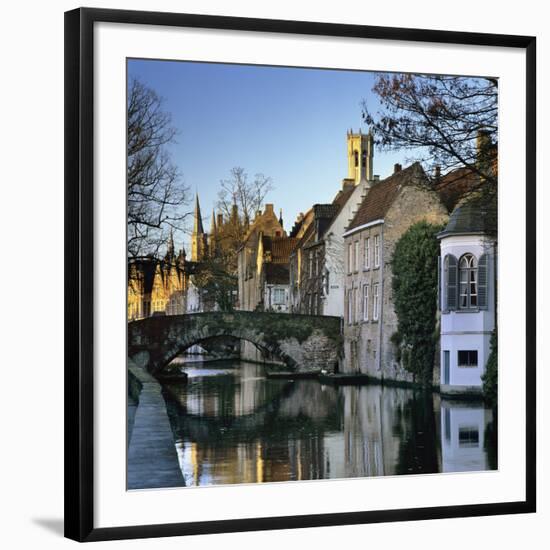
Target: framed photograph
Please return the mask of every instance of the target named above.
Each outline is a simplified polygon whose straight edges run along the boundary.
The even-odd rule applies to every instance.
[[[535,165],[535,37],[242,18],[81,8],[65,14],[66,347],[65,352],[65,533],[70,539],[89,541],[535,512],[536,506],[535,453]]]

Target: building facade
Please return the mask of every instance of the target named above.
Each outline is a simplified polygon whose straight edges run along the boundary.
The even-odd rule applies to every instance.
[[[194,264],[187,262],[184,249],[175,254],[173,240],[171,236],[166,256],[161,261],[154,258],[145,258],[129,262],[128,269],[127,308],[127,320],[132,321],[155,315],[177,315],[187,313],[189,305],[188,299],[190,284],[190,276],[195,268]]]
[[[495,199],[479,193],[456,208],[443,232],[439,234],[441,253],[440,278],[441,314],[441,390],[445,393],[481,393],[483,384],[482,378],[490,351],[490,341],[496,322],[496,266],[497,207]]]
[[[303,218],[298,220],[290,236],[297,236],[299,241],[291,258],[290,268],[291,272],[292,310],[301,313],[344,317],[344,271],[343,267],[344,245],[343,235],[370,187],[377,177],[373,175],[373,164],[374,144],[372,134],[354,133],[351,129],[347,134],[347,155],[348,175],[342,182],[342,186],[331,203],[314,205]]]
[[[282,217],[277,218],[272,204],[266,204],[264,212],[258,212],[252,222],[238,251],[237,257],[238,277],[238,309],[249,311],[260,310],[264,311],[276,305],[286,312],[289,304],[289,282],[288,273],[289,251],[295,239],[289,240],[282,224]],[[284,290],[284,302],[281,303],[281,290]],[[267,268],[268,264],[272,266],[277,265],[277,268],[273,267]]]
[[[448,221],[448,214],[437,193],[432,189],[420,164],[416,163],[403,170],[397,164],[393,175],[371,186],[344,235],[344,326],[345,348],[344,372],[358,372],[368,374],[374,378],[412,381],[412,376],[397,359],[396,349],[390,338],[398,329],[398,322],[392,300],[392,271],[391,262],[396,243],[409,227],[422,220],[438,226]]]
[[[286,313],[290,311],[289,257],[296,243],[296,239],[287,236],[283,226],[282,214],[277,218],[272,204],[266,204],[263,212],[259,211],[250,225],[242,245],[239,249],[237,258],[238,268],[238,308],[247,311],[270,311],[280,313]],[[265,350],[260,350],[252,343],[242,340],[240,344],[240,355],[242,359],[255,362],[280,364],[280,360],[272,356]]]

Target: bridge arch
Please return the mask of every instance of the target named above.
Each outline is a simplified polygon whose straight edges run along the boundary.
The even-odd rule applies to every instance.
[[[248,341],[272,354],[281,358],[289,368],[302,372],[321,370],[333,371],[342,350],[342,341],[339,318],[262,312],[235,311],[231,313],[217,312],[198,313],[174,316],[163,316],[134,321],[128,324],[128,357],[153,374],[157,373],[185,349],[203,340],[223,336],[229,336]]]
[[[252,336],[225,333],[221,334],[216,334],[212,336],[194,338],[194,337],[184,338],[185,342],[177,342],[163,357],[161,360],[160,372],[173,360],[194,345],[203,343],[221,336],[234,338],[239,341],[244,341],[249,342],[255,346],[261,352],[265,355],[269,354],[276,357],[288,367],[293,370],[297,368],[297,363],[293,358],[276,346],[271,346],[267,347],[262,343],[257,340],[252,340]]]

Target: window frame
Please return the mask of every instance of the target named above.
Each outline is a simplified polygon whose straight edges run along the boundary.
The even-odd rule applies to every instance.
[[[348,325],[352,325],[353,323],[353,302],[352,298],[353,290],[352,288],[348,288],[347,294],[348,302]]]
[[[364,238],[364,243],[363,247],[364,251],[364,259],[363,266],[365,270],[371,269],[370,268],[370,236]]]
[[[273,299],[272,301],[273,305],[284,305],[285,303],[285,289],[283,288],[273,288]],[[277,295],[282,295],[282,301],[278,301],[277,299]]]
[[[466,252],[458,259],[458,280],[457,278],[458,302],[457,306],[459,310],[479,310],[478,299],[479,295],[478,286],[478,259],[472,252]],[[465,266],[462,265],[465,260],[469,264]],[[475,304],[472,303],[473,296],[475,299]],[[465,285],[465,292],[463,292],[463,285]],[[472,292],[472,285],[474,285],[474,292]],[[463,282],[463,273],[465,275],[465,279]],[[463,304],[463,297],[465,300],[465,304]]]
[[[369,319],[369,284],[364,284],[363,287],[363,321],[368,321]]]
[[[457,366],[460,368],[479,368],[479,351],[476,349],[472,350],[457,350]],[[461,354],[467,354],[467,363],[461,362]],[[470,357],[471,353],[473,357],[475,353],[475,364],[470,362]]]
[[[380,301],[379,292],[379,283],[377,283],[379,282],[373,283],[373,307],[372,320],[374,321],[378,321],[379,319],[379,299]]]
[[[374,268],[376,268],[380,267],[380,235],[378,234],[374,236]]]

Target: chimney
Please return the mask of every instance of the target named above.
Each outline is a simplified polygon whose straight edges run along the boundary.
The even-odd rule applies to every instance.
[[[218,213],[217,216],[217,226],[220,227],[223,225],[223,215],[222,213]]]
[[[342,181],[342,190],[345,191],[353,187],[354,187],[354,180],[349,178],[344,178]]]
[[[274,205],[270,203],[266,204],[265,205],[265,214],[272,213],[274,213]]]
[[[402,169],[402,165],[398,163],[397,163],[395,164],[394,165],[394,171],[393,173],[395,174],[401,171]]]
[[[440,180],[441,176],[441,166],[439,165],[435,165],[434,174],[434,178],[436,182]]]
[[[380,180],[380,176],[378,175],[374,175],[373,177],[373,181],[375,182],[379,182]]]
[[[476,144],[476,160],[477,168],[483,173],[488,174],[491,170],[491,148],[492,146],[490,134],[487,130],[478,130]]]

